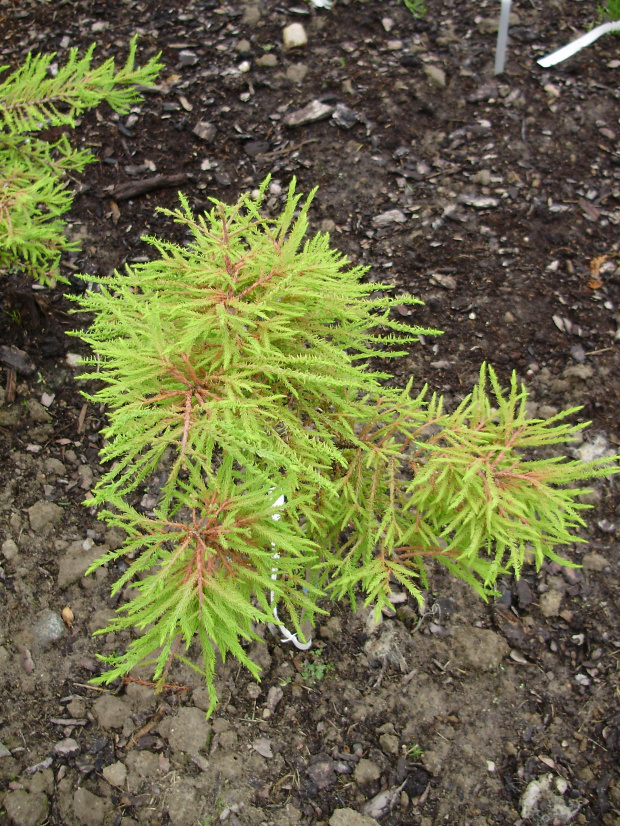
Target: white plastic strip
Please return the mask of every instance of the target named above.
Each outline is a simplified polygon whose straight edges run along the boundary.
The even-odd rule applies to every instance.
[[[501,8],[496,51],[494,75],[503,73],[505,66],[507,42],[508,38],[509,25],[511,5],[511,0],[501,0]]]
[[[291,633],[283,624],[279,624],[274,628],[278,628],[282,636],[282,641],[285,643],[292,642],[295,647],[300,650],[307,650],[311,648],[313,639],[309,638],[304,644],[299,640],[297,634]],[[277,610],[277,605],[274,604],[275,598],[275,593],[272,589],[270,593],[270,600],[273,605],[273,615],[276,621],[280,623]],[[280,507],[284,505],[286,496],[282,495],[274,502],[274,506]],[[272,568],[271,580],[277,580],[277,568]],[[277,522],[280,518],[280,513],[274,513],[271,518]],[[271,558],[277,559],[281,556],[276,551]],[[273,550],[275,551],[275,544],[271,542]]]
[[[615,31],[620,31],[620,21],[613,21],[601,25],[580,37],[551,54],[544,57],[538,60],[538,64],[544,68],[548,68],[567,59],[594,42],[604,34]]]

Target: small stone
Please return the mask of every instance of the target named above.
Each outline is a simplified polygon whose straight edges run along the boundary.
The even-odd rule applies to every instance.
[[[27,408],[29,417],[34,421],[40,423],[47,423],[51,421],[52,417],[42,404],[35,399],[30,398],[27,402]]]
[[[192,130],[192,133],[202,140],[208,143],[214,142],[217,132],[215,125],[207,121],[199,121]]]
[[[254,750],[263,757],[267,759],[271,759],[273,757],[273,753],[270,740],[267,738],[261,737],[253,741],[251,745]]]
[[[391,31],[395,24],[394,18],[388,17],[384,17],[381,22],[385,31],[388,33]]]
[[[112,808],[112,804],[110,800],[99,797],[90,792],[83,787],[79,787],[75,792],[73,798],[73,808],[75,817],[82,826],[101,826],[104,822],[107,812]]]
[[[50,647],[52,643],[62,639],[66,633],[66,627],[61,617],[52,610],[48,609],[43,611],[38,621],[32,627],[31,631],[36,640],[37,645],[41,650],[45,650]]]
[[[261,20],[261,12],[258,3],[249,3],[243,7],[243,14],[241,22],[245,25],[252,26],[256,25]]]
[[[603,556],[594,552],[590,552],[585,554],[582,561],[583,570],[587,572],[602,572],[605,568],[610,567],[609,561]]]
[[[66,472],[66,467],[61,461],[53,457],[49,457],[51,458],[46,459],[44,465],[46,473],[52,475],[60,476],[64,476]]]
[[[284,48],[288,50],[305,46],[308,41],[307,35],[302,24],[298,23],[292,23],[283,29],[283,38]]]
[[[473,183],[478,184],[485,186],[489,185],[491,181],[491,173],[489,169],[481,169],[473,175],[471,179]]]
[[[379,738],[379,742],[384,753],[391,755],[398,755],[399,751],[399,738],[393,734],[389,734],[385,733]]]
[[[499,205],[499,199],[488,196],[484,196],[462,195],[459,199],[461,203],[476,209],[485,209],[494,208]]]
[[[551,590],[542,594],[539,599],[539,605],[541,612],[544,616],[549,618],[558,616],[560,611],[561,602],[563,596],[561,592],[555,590]]]
[[[104,537],[105,545],[111,550],[116,550],[122,547],[127,536],[126,532],[121,528],[117,526],[113,526],[106,530]]]
[[[306,76],[309,70],[308,66],[302,63],[297,63],[289,66],[286,71],[286,75],[288,80],[295,83],[302,83]]]
[[[330,116],[334,110],[332,106],[315,99],[301,109],[287,114],[283,119],[284,125],[292,128],[319,121]]]
[[[15,826],[38,826],[47,821],[49,813],[49,804],[47,796],[41,792],[30,793],[22,789],[9,792],[4,798],[3,805],[9,822]]]
[[[437,273],[433,273],[430,278],[432,282],[436,283],[445,289],[452,290],[457,289],[458,284],[457,280],[453,276],[445,274]]]
[[[533,597],[531,589],[529,585],[525,579],[522,578],[517,581],[516,586],[517,598],[519,603],[519,607],[523,609],[533,602]]]
[[[0,360],[9,367],[14,369],[18,374],[27,376],[31,375],[36,371],[36,367],[27,354],[27,353],[12,345],[2,345],[0,348]]]
[[[199,58],[192,50],[183,50],[179,51],[178,55],[180,66],[192,66],[198,63]]]
[[[42,531],[48,526],[55,524],[62,518],[64,512],[61,507],[51,502],[42,500],[37,502],[28,509],[30,524],[32,530],[38,533]]]
[[[251,51],[251,44],[249,40],[242,38],[237,43],[235,46],[235,51],[242,53],[247,53]]]
[[[125,766],[122,762],[118,761],[117,762],[103,768],[102,773],[104,777],[110,785],[120,788],[124,786],[127,776],[127,770]]]
[[[93,712],[100,726],[107,729],[118,729],[122,728],[126,719],[131,716],[132,710],[129,704],[121,698],[106,694],[99,698],[95,703],[93,707]]]
[[[107,545],[94,546],[84,551],[83,542],[77,541],[70,546],[66,554],[62,556],[59,563],[58,580],[58,584],[59,588],[63,589],[74,583],[79,581],[94,562],[101,556],[108,551]]]
[[[350,808],[344,808],[335,810],[329,820],[329,826],[379,826],[378,820],[362,814]]]
[[[363,786],[379,779],[381,775],[381,769],[376,763],[366,758],[362,758],[357,764],[355,768],[354,775],[355,781],[361,786]]]
[[[53,753],[59,756],[66,757],[74,756],[80,753],[80,747],[76,740],[72,738],[66,738],[56,743],[53,748]]]
[[[380,227],[387,226],[394,223],[405,223],[407,219],[403,212],[399,209],[393,209],[374,216],[372,220],[375,225]]]
[[[271,53],[267,53],[255,59],[256,65],[263,68],[272,68],[278,65],[278,59],[276,55]]]
[[[17,545],[12,538],[8,538],[3,542],[2,547],[2,554],[7,560],[11,560],[18,556],[19,550]]]
[[[574,378],[578,381],[585,381],[594,375],[594,370],[590,365],[582,364],[578,364],[574,365],[571,365],[563,371],[563,376],[568,379]]]
[[[105,31],[110,28],[110,23],[106,21],[97,21],[92,24],[91,29],[92,33],[100,33]]]
[[[424,71],[428,79],[431,84],[441,88],[446,87],[446,74],[444,70],[439,67],[431,65],[424,65]]]
[[[337,125],[348,130],[361,120],[355,111],[352,110],[344,104],[340,103],[336,105],[336,106],[332,115],[332,118]]]
[[[316,786],[320,790],[327,788],[336,782],[335,764],[332,759],[326,757],[317,760],[307,768],[307,773],[310,779]]]
[[[509,311],[507,311],[504,315],[503,317],[504,323],[509,324],[514,324],[516,320],[514,315]]]

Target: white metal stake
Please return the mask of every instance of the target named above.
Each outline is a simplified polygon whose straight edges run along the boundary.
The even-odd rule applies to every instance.
[[[511,0],[501,0],[501,8],[498,33],[495,62],[495,75],[503,73],[505,65],[511,5]]]

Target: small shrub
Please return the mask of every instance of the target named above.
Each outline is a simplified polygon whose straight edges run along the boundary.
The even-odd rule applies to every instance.
[[[305,240],[311,195],[301,207],[292,182],[283,214],[271,220],[260,213],[266,181],[257,200],[243,195],[234,207],[216,201],[208,214],[196,218],[181,195],[181,210],[159,210],[186,229],[192,239],[185,247],[148,237],[160,258],[95,281],[99,288],[73,300],[95,317],[89,331],[78,333],[94,350],[89,376],[104,385],[87,399],[107,406],[110,415],[100,460],[110,465],[86,504],[101,507],[101,518],[127,531],[125,546],[102,557],[93,568],[124,556],[132,562],[113,587],[114,593],[128,585],[137,593],[104,631],[137,627],[142,632],[122,654],[104,658],[110,669],[95,681],[110,682],[146,660],[155,663],[155,678],[163,683],[174,656],[197,668],[184,652],[197,636],[204,655],[200,669],[210,689],[213,710],[215,650],[233,655],[257,677],[259,669],[248,657],[241,642],[256,638],[252,624],[274,622],[273,605],[285,609],[300,638],[302,621],[320,612],[319,599],[362,598],[378,612],[388,604],[393,582],[420,600],[427,585],[425,560],[432,558],[487,599],[500,573],[521,570],[527,555],[540,566],[546,557],[557,561],[555,547],[580,541],[574,532],[582,522],[579,481],[611,472],[605,462],[584,463],[556,458],[533,459],[530,451],[569,442],[576,428],[566,420],[574,409],[546,421],[526,418],[526,392],[515,377],[505,392],[491,367],[482,366],[478,383],[453,413],[444,411],[441,397],[388,384],[390,374],[368,368],[370,358],[395,359],[423,331],[390,315],[395,305],[421,303],[411,296],[379,297],[389,286],[361,282],[364,271],[331,248],[326,233]],[[137,506],[157,472],[157,502],[151,511]]]
[[[136,84],[152,84],[161,66],[154,57],[143,67],[135,69],[136,38],[131,41],[126,65],[117,71],[112,57],[96,68],[91,67],[94,45],[80,59],[76,49],[71,49],[67,63],[52,74],[51,66],[54,55],[28,55],[23,66],[0,82],[0,270],[20,262],[40,283],[49,284],[57,277],[60,254],[78,248],[64,236],[65,222],[60,218],[71,206],[73,197],[66,180],[70,172],[81,172],[87,164],[96,159],[89,151],[73,149],[66,135],[52,143],[36,134],[53,127],[75,127],[78,115],[105,101],[118,113],[126,113],[139,98]],[[9,67],[1,66],[0,73]]]

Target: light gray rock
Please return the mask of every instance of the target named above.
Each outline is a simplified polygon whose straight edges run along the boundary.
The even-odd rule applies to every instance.
[[[453,647],[463,665],[470,668],[488,671],[496,669],[502,660],[509,652],[509,647],[505,640],[493,631],[474,627],[461,627],[456,630],[453,639]]]
[[[261,12],[258,3],[250,3],[242,7],[243,11],[242,22],[244,25],[253,26],[257,24],[261,18]]]
[[[362,786],[379,779],[381,775],[381,770],[378,764],[366,758],[362,758],[356,765],[354,773],[354,778],[358,785]]]
[[[124,720],[132,714],[131,706],[123,699],[106,694],[100,697],[95,703],[93,707],[93,712],[98,721],[99,725],[107,729],[123,728]]]
[[[428,79],[431,84],[441,88],[446,87],[446,75],[444,70],[439,67],[431,65],[424,65],[424,71]]]
[[[184,49],[179,51],[178,56],[179,62],[181,66],[192,66],[198,63],[199,58],[193,51]]]
[[[187,707],[182,707],[176,716],[166,718],[160,725],[158,730],[161,735],[167,738],[171,748],[175,751],[180,751],[192,755],[199,753],[206,745],[211,733],[211,726],[207,721],[204,713],[197,708]]]
[[[551,590],[542,594],[539,599],[539,605],[541,612],[544,616],[549,618],[558,616],[562,600],[562,593],[556,590]]]
[[[51,421],[52,417],[50,414],[40,402],[35,399],[30,398],[27,402],[27,409],[29,418],[38,423],[47,423]]]
[[[301,23],[292,23],[284,28],[282,33],[283,37],[284,48],[288,50],[305,46],[308,41],[307,35],[303,26]]]
[[[283,119],[284,125],[293,128],[302,126],[306,124],[316,122],[326,118],[332,114],[334,107],[315,99],[301,109],[287,114]]]
[[[566,368],[563,372],[564,377],[568,379],[572,379],[576,381],[585,381],[593,376],[594,372],[593,368],[589,365],[585,364],[575,364],[577,365],[572,365]]]
[[[207,121],[199,121],[192,130],[193,134],[202,140],[208,143],[212,143],[216,137],[217,131],[215,125]]]
[[[460,202],[475,209],[486,209],[495,208],[500,205],[499,199],[489,196],[478,196],[465,194],[459,198]]]
[[[372,220],[375,225],[380,227],[387,226],[394,223],[405,223],[407,219],[403,212],[399,209],[393,209],[374,216]]]
[[[61,558],[59,563],[58,582],[59,588],[63,589],[74,583],[79,581],[85,574],[89,567],[101,556],[108,552],[108,547],[104,545],[100,546],[92,546],[89,550],[85,550],[81,541],[76,541],[70,545],[67,551]]]
[[[54,744],[53,753],[59,756],[66,757],[74,756],[80,753],[80,746],[74,738],[66,738]]]
[[[289,66],[286,71],[286,75],[288,80],[295,83],[302,83],[306,76],[309,70],[308,66],[302,63],[297,63]]]
[[[55,525],[62,517],[63,513],[63,509],[54,503],[42,500],[37,502],[28,509],[30,524],[32,530],[38,533],[45,529],[49,525]]]
[[[344,104],[338,103],[335,107],[334,111],[332,115],[332,119],[336,124],[342,128],[349,129],[361,120],[358,114]]]
[[[16,373],[27,376],[32,374],[36,371],[36,367],[29,357],[26,352],[12,345],[2,345],[0,348],[0,360],[9,367],[15,369]]]
[[[257,66],[264,68],[272,68],[278,65],[278,59],[276,55],[272,53],[267,53],[258,57],[255,62]]]
[[[2,554],[7,560],[11,560],[15,558],[18,554],[19,550],[17,545],[12,538],[8,538],[3,542],[2,547]]]
[[[66,472],[66,468],[64,464],[58,459],[53,457],[47,458],[44,465],[46,473],[52,475],[63,476]]]
[[[336,809],[329,820],[329,826],[379,826],[378,821],[371,817],[362,814],[350,808]]]
[[[40,617],[32,627],[31,632],[38,646],[42,650],[46,650],[55,642],[63,638],[66,633],[66,627],[61,617],[55,612],[50,609],[46,609],[41,613]]]
[[[111,810],[112,804],[110,800],[99,797],[81,786],[75,792],[73,796],[73,808],[75,817],[82,826],[101,826],[104,822],[107,812]]]
[[[3,803],[9,822],[15,826],[41,826],[47,819],[49,812],[49,803],[47,797],[44,793],[29,793],[22,789],[9,792],[5,797]]]
[[[386,733],[380,736],[379,742],[384,753],[391,755],[398,755],[399,751],[399,738],[395,735]]]
[[[118,761],[115,763],[107,766],[103,768],[102,773],[107,782],[116,787],[122,788],[126,782],[127,774],[127,768],[122,762]]]

